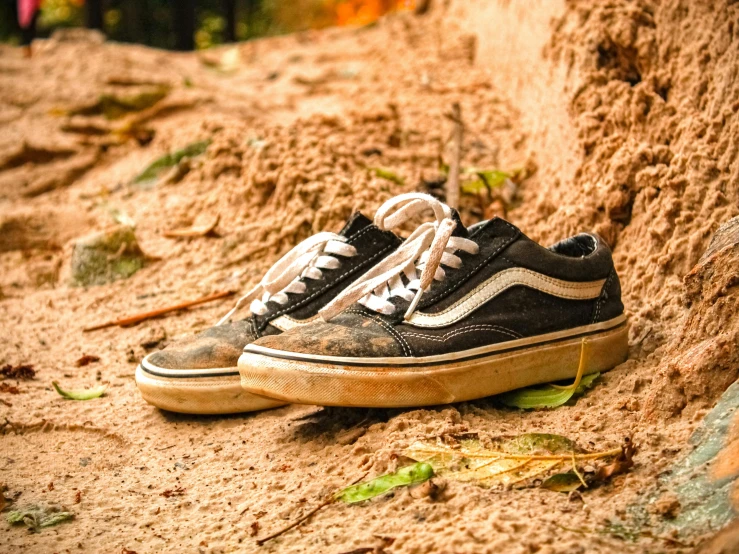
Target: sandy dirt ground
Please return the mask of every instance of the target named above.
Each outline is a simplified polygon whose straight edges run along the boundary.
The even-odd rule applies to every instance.
[[[35,43],[31,60],[18,49],[0,46],[0,365],[32,364],[35,380],[5,380],[20,393],[0,392],[0,480],[17,503],[58,503],[75,513],[75,520],[35,533],[0,522],[0,549],[4,552],[313,552],[341,553],[386,545],[387,553],[495,553],[690,552],[705,536],[663,537],[656,533],[629,541],[608,530],[647,492],[660,494],[656,478],[689,449],[687,438],[739,373],[739,253],[718,260],[700,260],[718,226],[739,213],[739,4],[725,1],[479,1],[438,4],[427,15],[399,14],[362,29],[327,29],[197,53],[179,54],[105,42],[90,34],[69,32]],[[371,215],[384,200],[400,192],[433,189],[451,124],[446,115],[458,101],[465,125],[464,167],[527,169],[506,216],[530,236],[547,244],[581,230],[596,230],[612,244],[630,323],[630,360],[608,373],[575,405],[530,413],[504,408],[491,399],[426,409],[376,410],[290,406],[260,413],[222,417],[186,416],[159,411],[141,400],[132,377],[137,363],[147,353],[215,323],[231,305],[230,299],[131,326],[83,333],[86,326],[226,290],[247,290],[280,254],[317,230],[336,230],[355,208]],[[442,499],[416,498],[405,488],[363,505],[330,505],[299,528],[259,548],[255,540],[312,507],[327,494],[367,472],[374,476],[396,467],[401,449],[420,437],[466,430],[492,435],[545,432],[562,434],[589,448],[613,448],[629,435],[640,445],[633,470],[577,498],[536,488],[495,491],[450,481]],[[70,256],[76,239],[114,224],[117,217],[133,220],[139,245],[152,259],[129,279],[87,288],[70,285]],[[181,165],[153,186],[131,182],[149,161],[201,139],[211,141],[205,154]],[[103,116],[101,99],[163,92],[167,95],[151,107],[111,120]],[[72,389],[110,383],[105,397],[85,402],[65,401],[50,387],[53,379]],[[218,216],[217,236],[173,239],[162,236],[166,230],[206,222]],[[485,217],[476,198],[464,197],[462,213],[467,224]],[[86,353],[100,360],[81,367],[75,363]],[[669,513],[653,513],[655,529]]]

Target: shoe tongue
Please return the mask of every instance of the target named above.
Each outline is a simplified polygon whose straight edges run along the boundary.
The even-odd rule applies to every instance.
[[[371,220],[359,212],[355,212],[347,221],[339,234],[345,237],[349,238],[368,226],[372,224]]]
[[[458,212],[456,209],[452,209],[452,218],[457,224],[453,232],[452,231],[452,236],[466,238],[470,235],[467,229],[463,224],[460,217]]]
[[[355,234],[373,223],[370,219],[365,216],[360,212],[355,212],[347,221],[339,233],[341,235],[348,238],[352,237]],[[457,210],[452,208],[451,213],[452,218],[457,224],[452,234],[452,236],[467,238],[470,234],[464,225]]]

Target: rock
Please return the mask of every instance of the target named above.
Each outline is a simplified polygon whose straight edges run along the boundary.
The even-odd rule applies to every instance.
[[[139,247],[132,227],[121,225],[85,237],[76,242],[73,249],[71,263],[71,276],[73,284],[84,286],[104,284],[120,279],[128,278],[145,265],[146,257]]]
[[[739,550],[739,520],[736,520],[716,535],[710,540],[700,545],[693,550],[691,554],[736,554]]]
[[[648,419],[657,419],[679,415],[687,406],[703,408],[710,404],[739,377],[739,316],[739,224],[739,216],[725,223],[718,229],[706,251],[694,268],[684,278],[683,304],[686,311],[682,329],[668,346],[646,400],[644,412]]]
[[[726,390],[713,409],[705,417],[700,426],[689,439],[692,450],[676,461],[659,477],[656,490],[643,496],[637,506],[633,506],[628,510],[641,525],[649,520],[648,512],[660,518],[652,523],[657,535],[689,538],[717,532],[739,517],[739,504],[736,497],[739,484],[739,468],[734,460],[739,436],[739,381]]]
[[[658,498],[650,507],[651,512],[666,519],[675,519],[679,513],[681,505],[677,495],[671,492],[667,492]]]

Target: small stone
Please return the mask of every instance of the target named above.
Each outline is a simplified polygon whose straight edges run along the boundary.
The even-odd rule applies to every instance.
[[[671,492],[666,492],[653,503],[650,509],[653,513],[667,519],[674,519],[680,513],[681,505],[677,495]]]
[[[427,497],[432,501],[439,501],[444,497],[444,493],[447,487],[447,481],[436,479],[431,479],[418,486],[413,488],[410,493],[412,497],[418,499]]]
[[[74,285],[85,286],[105,284],[113,281],[130,277],[145,265],[146,257],[139,247],[132,227],[121,225],[85,237],[76,242],[74,246],[71,261],[72,280]]]

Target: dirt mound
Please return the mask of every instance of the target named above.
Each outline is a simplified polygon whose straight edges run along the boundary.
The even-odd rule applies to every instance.
[[[720,225],[739,213],[739,78],[737,74],[739,3],[615,1],[611,2],[438,2],[426,16],[392,16],[369,28],[328,30],[241,44],[197,54],[177,54],[102,42],[82,32],[36,43],[31,60],[6,47],[0,58],[0,118],[6,131],[0,141],[0,312],[8,335],[0,348],[0,365],[32,363],[38,379],[18,384],[19,394],[1,398],[1,458],[11,491],[23,491],[24,501],[66,503],[78,516],[57,529],[54,544],[18,529],[0,530],[0,542],[8,551],[72,549],[154,551],[256,551],[252,536],[280,526],[299,509],[367,470],[376,474],[398,465],[397,452],[419,436],[471,430],[493,433],[556,432],[594,447],[612,447],[631,434],[641,447],[631,472],[579,499],[535,489],[492,492],[470,485],[450,482],[443,502],[413,499],[405,490],[360,507],[332,506],[299,530],[261,548],[277,552],[352,551],[392,536],[392,552],[636,552],[687,549],[698,538],[639,536],[624,544],[621,523],[629,508],[683,450],[694,426],[739,372],[736,277],[739,271],[736,242],[728,241],[701,259]],[[631,326],[631,359],[607,374],[579,403],[549,412],[504,410],[491,399],[423,410],[341,410],[294,406],[248,416],[197,418],[161,413],[143,403],[133,384],[133,368],[144,353],[216,322],[229,306],[209,305],[134,327],[82,333],[84,327],[229,289],[245,290],[280,255],[301,239],[321,229],[336,230],[354,209],[370,213],[389,196],[408,190],[438,191],[448,153],[449,111],[459,102],[465,126],[462,167],[526,171],[506,208],[508,217],[533,238],[549,243],[583,230],[596,230],[613,245]],[[134,226],[139,245],[152,261],[128,279],[84,289],[67,284],[72,241],[116,222]],[[53,378],[73,387],[110,381],[106,398],[78,403],[61,400],[48,385]],[[166,231],[220,218],[214,233],[185,239],[166,238]],[[481,219],[486,208],[476,196],[463,195],[462,214],[467,224]],[[171,163],[158,181],[135,178],[167,152]],[[182,158],[171,154],[205,141],[206,152]],[[78,369],[73,363],[85,353],[101,359]],[[85,442],[78,461],[67,446],[74,440]],[[97,433],[105,439],[103,450],[88,447]]]

